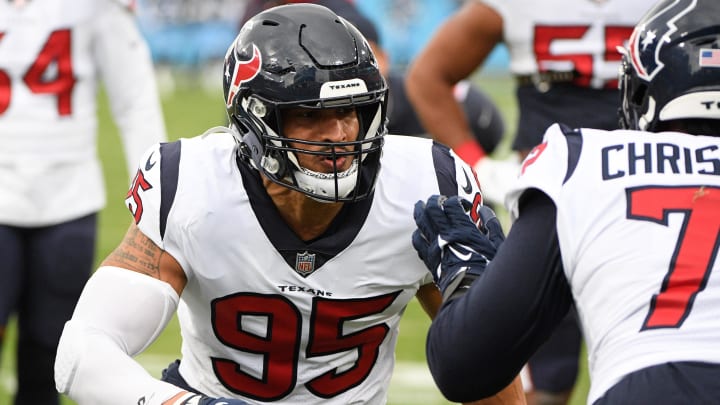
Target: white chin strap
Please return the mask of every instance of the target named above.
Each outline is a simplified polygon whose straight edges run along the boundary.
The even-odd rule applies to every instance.
[[[346,197],[355,189],[358,176],[358,160],[354,159],[350,168],[347,170],[337,173],[337,186],[338,190],[337,195],[335,194],[336,176],[332,173],[325,173],[312,171],[302,167],[294,171],[295,178],[299,187],[310,194],[319,195],[332,199]],[[325,200],[317,199],[319,202],[329,202]]]

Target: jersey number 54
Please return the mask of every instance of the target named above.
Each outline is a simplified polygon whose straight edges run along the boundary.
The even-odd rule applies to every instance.
[[[60,29],[52,32],[32,64],[25,72],[22,78],[24,83],[33,94],[49,94],[57,96],[57,111],[60,116],[66,116],[72,114],[72,105],[71,101],[72,91],[76,80],[73,74],[71,51],[71,31],[67,29]],[[0,116],[10,107],[12,96],[12,83],[11,76],[4,70],[0,69]],[[0,31],[0,47],[5,33]],[[48,77],[48,73],[52,71],[52,77]]]

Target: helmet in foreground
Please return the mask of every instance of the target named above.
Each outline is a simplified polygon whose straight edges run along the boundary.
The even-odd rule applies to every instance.
[[[373,190],[380,166],[380,155],[386,128],[386,84],[379,71],[373,54],[363,36],[350,24],[325,7],[311,4],[295,4],[271,8],[248,20],[227,52],[224,63],[224,93],[230,125],[235,127],[240,135],[240,153],[256,168],[272,181],[303,193],[320,201],[352,201],[369,196]],[[333,159],[339,156],[351,157],[353,162],[349,170],[326,173],[315,172],[299,166],[297,154],[309,152],[289,145],[298,141],[286,137],[283,131],[282,110],[297,107],[313,109],[338,108],[355,108],[360,128],[357,140],[349,142],[329,142],[301,141],[303,145],[319,150],[311,153]]]
[[[665,0],[656,4],[638,23],[630,39],[628,48],[623,51],[623,65],[620,75],[621,106],[620,123],[622,128],[655,131],[662,130],[668,122],[679,120],[720,120],[720,0]]]

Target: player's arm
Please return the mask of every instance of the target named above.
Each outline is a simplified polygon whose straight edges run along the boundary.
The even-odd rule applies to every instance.
[[[493,49],[502,39],[502,17],[493,9],[477,1],[470,1],[442,24],[426,46],[413,61],[406,76],[406,90],[422,124],[435,139],[454,149],[466,161],[472,165],[485,154],[478,142],[475,142],[461,106],[454,96],[453,89],[458,82],[466,78],[481,65]],[[473,156],[461,153],[469,141],[473,146]]]
[[[186,283],[184,272],[175,259],[158,247],[136,227],[133,223],[121,243],[89,280],[79,300],[72,318],[66,323],[58,348],[55,369],[56,389],[81,404],[137,404],[158,405],[183,392],[180,388],[153,378],[145,369],[132,358],[148,347],[165,327],[177,308],[179,297]]]
[[[416,297],[422,308],[431,319],[434,319],[442,303],[442,297],[440,291],[434,283],[429,283],[420,287],[416,293]]]
[[[154,68],[149,48],[137,25],[135,17],[129,6],[134,2],[123,0],[106,0],[96,7],[101,10],[92,25],[93,33],[93,62],[98,68],[107,96],[114,120],[122,137],[128,173],[133,175],[142,154],[149,146],[167,139],[163,114],[156,83]]]
[[[507,160],[496,160],[489,157],[481,145],[474,137],[461,105],[455,98],[453,89],[458,82],[467,77],[482,64],[493,49],[503,39],[503,19],[495,10],[479,1],[469,1],[443,24],[410,66],[406,80],[407,94],[415,109],[422,124],[434,139],[452,148],[462,159],[473,167],[480,181],[486,201],[493,204],[502,205],[509,186],[514,180],[519,170],[519,165],[514,156]]]
[[[465,402],[465,404],[478,405],[491,405],[526,404],[525,396],[519,375],[511,384],[496,395],[482,400],[471,402]],[[435,284],[431,283],[422,286],[415,295],[424,310],[431,318],[435,317],[442,303],[442,296]]]
[[[133,223],[132,223],[120,245],[102,262],[101,266],[111,266],[125,269],[140,273],[165,282],[170,285],[179,297],[187,282],[186,275],[179,263],[171,255],[160,248]]]
[[[550,334],[570,308],[572,297],[569,285],[563,273],[555,222],[557,209],[551,199],[537,190],[526,191],[521,201],[521,214],[510,230],[509,234],[483,273],[471,286],[465,294],[444,304],[430,327],[427,343],[428,363],[437,384],[445,396],[452,401],[462,401],[494,395],[514,380],[527,360]]]
[[[480,400],[471,402],[465,402],[465,404],[476,405],[491,405],[526,404],[526,398],[519,375],[512,383],[494,396]],[[435,318],[442,304],[442,295],[437,286],[433,283],[429,283],[420,287],[416,296],[423,309],[431,319]]]

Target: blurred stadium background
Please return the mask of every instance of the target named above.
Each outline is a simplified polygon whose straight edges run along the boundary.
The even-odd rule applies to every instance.
[[[213,126],[226,124],[221,88],[221,71],[219,60],[235,34],[236,26],[225,20],[212,22],[221,28],[208,37],[223,50],[211,52],[209,42],[195,45],[208,51],[203,55],[191,54],[185,62],[161,56],[160,51],[155,49],[164,113],[170,139],[194,136]],[[362,10],[378,23],[385,46],[390,49],[396,69],[403,69],[438,24],[458,6],[459,0],[355,0]],[[402,322],[397,351],[397,367],[390,387],[389,405],[449,405],[437,391],[425,363],[425,335],[430,322],[416,301],[411,301]],[[124,234],[130,219],[124,201],[130,179],[127,178],[121,144],[103,95],[99,110],[100,124],[99,153],[104,165],[108,206],[100,213],[97,259],[103,258],[118,244]],[[508,154],[516,116],[513,81],[505,72],[507,56],[502,48],[496,51],[481,73],[474,76],[473,82],[489,95],[499,106],[505,117],[507,135],[497,154]],[[162,369],[179,355],[180,338],[178,325],[174,319],[167,329],[149,349],[137,358],[154,375],[159,376]],[[14,368],[15,327],[11,324],[0,364],[0,405],[11,404],[11,394],[15,388]],[[139,0],[140,20],[151,43],[156,47],[162,45],[163,39],[153,42],[151,29],[157,21],[146,20],[152,7],[172,15],[168,0]],[[570,405],[583,405],[589,387],[585,363]],[[192,3],[196,0],[172,0],[175,8],[178,3]],[[217,9],[224,0],[211,1]],[[63,405],[73,405],[73,401],[63,398]],[[408,38],[415,38],[410,47]],[[393,19],[393,24],[387,23],[386,19]]]

